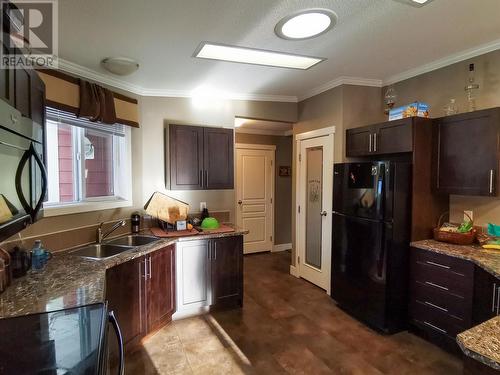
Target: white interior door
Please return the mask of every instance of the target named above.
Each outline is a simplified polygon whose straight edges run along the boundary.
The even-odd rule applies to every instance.
[[[298,187],[298,203],[300,212],[298,212],[298,257],[297,262],[299,276],[315,284],[324,289],[329,293],[330,289],[331,256],[332,210],[333,178],[333,134],[324,136],[298,141],[299,158],[298,163],[299,180]]]
[[[258,149],[240,148],[237,144],[236,155],[236,197],[237,201],[236,208],[236,217],[237,225],[249,231],[248,235],[244,236],[244,253],[250,253],[268,251],[272,251],[273,247],[274,226],[273,211],[274,173],[274,165],[275,151],[271,149]]]

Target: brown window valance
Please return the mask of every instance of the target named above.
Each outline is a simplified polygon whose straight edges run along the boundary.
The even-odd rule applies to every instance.
[[[80,79],[79,88],[80,86],[80,101],[79,110],[77,116],[87,118],[91,121],[96,122],[97,121],[108,124],[114,124],[117,120],[113,94],[111,91],[96,84]]]
[[[100,94],[91,94],[87,89],[83,90],[83,95],[80,82],[85,82],[90,85],[95,84],[80,79],[60,71],[52,70],[40,70],[38,72],[46,87],[46,104],[50,107],[72,113],[76,115],[90,119],[95,118],[99,121],[106,123],[118,123],[134,127],[139,127],[138,108],[138,103],[136,99],[102,88],[108,92],[104,95],[107,103],[113,102],[116,121],[109,114],[109,104],[105,104],[105,111],[100,116],[97,112],[96,106],[91,104],[94,100],[90,99],[91,95],[103,96]],[[90,104],[90,108],[84,104],[84,110],[81,109],[81,102]],[[89,99],[84,97],[82,102],[81,95],[84,96],[86,91],[89,95]],[[103,115],[103,119],[98,117]],[[101,113],[100,107],[98,112]]]

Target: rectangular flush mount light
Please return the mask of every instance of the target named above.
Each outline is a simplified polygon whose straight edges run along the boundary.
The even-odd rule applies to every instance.
[[[306,56],[289,54],[285,53],[251,48],[226,45],[203,42],[196,50],[194,56],[200,58],[250,64],[305,70],[325,60],[321,58]]]

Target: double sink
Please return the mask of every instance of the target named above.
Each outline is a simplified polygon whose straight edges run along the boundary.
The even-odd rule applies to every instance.
[[[88,245],[71,251],[69,252],[74,255],[92,259],[106,259],[120,254],[126,251],[134,248],[152,243],[159,240],[157,237],[144,235],[128,235],[104,242],[106,243]]]

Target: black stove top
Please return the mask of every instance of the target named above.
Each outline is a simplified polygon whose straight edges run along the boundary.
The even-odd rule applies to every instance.
[[[106,305],[102,304],[95,304],[76,308],[4,319],[0,319],[0,375],[44,374],[51,375],[62,375],[66,374],[83,375],[98,374],[100,365],[103,341],[107,319]]]

